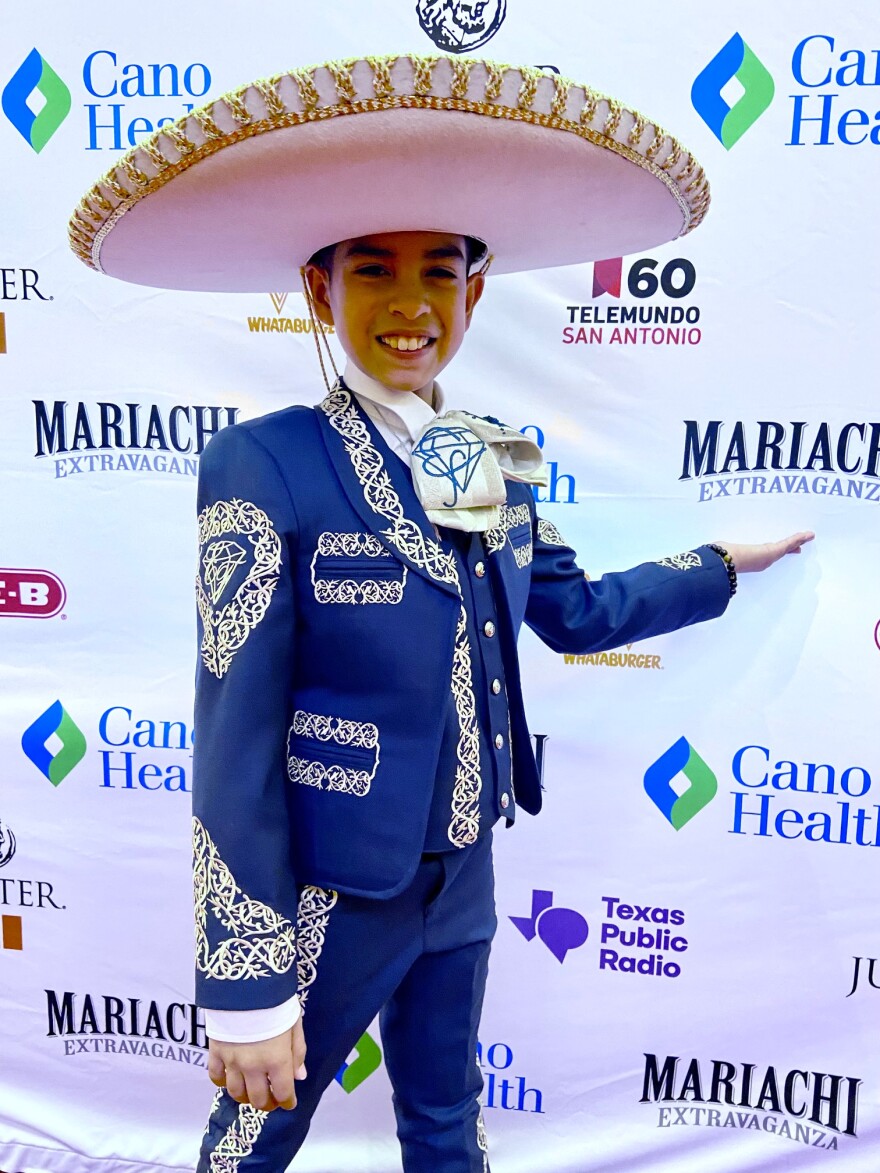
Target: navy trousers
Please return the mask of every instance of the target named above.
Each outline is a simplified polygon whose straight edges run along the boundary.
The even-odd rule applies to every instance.
[[[496,926],[490,833],[461,851],[424,856],[411,885],[400,895],[388,901],[366,900],[315,888],[302,889],[298,925],[299,974],[309,1077],[296,1083],[297,1108],[266,1113],[232,1100],[225,1090],[217,1092],[202,1146],[197,1173],[283,1173],[303,1143],[319,1099],[378,1012],[405,1173],[489,1173],[487,1148],[478,1099],[483,1082],[476,1060],[477,1037],[491,942]]]

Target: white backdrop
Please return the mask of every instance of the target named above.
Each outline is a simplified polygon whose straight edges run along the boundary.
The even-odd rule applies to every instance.
[[[876,1170],[880,1112],[876,887],[880,770],[876,738],[880,549],[876,228],[878,29],[873,3],[734,1],[718,9],[688,0],[607,9],[566,0],[488,2],[496,30],[477,54],[550,67],[612,93],[671,127],[702,160],[713,186],[713,209],[694,236],[622,263],[620,296],[594,288],[592,265],[492,279],[463,350],[443,380],[449,402],[539,430],[558,480],[542,511],[577,549],[591,576],[712,540],[759,541],[811,526],[817,543],[768,575],[744,581],[725,619],[605,657],[568,662],[525,633],[521,645],[528,714],[545,747],[545,813],[496,836],[499,922],[481,1037],[486,1126],[497,1173],[725,1173],[790,1169]],[[411,0],[264,3],[249,10],[155,0],[151,6],[19,7],[5,14],[2,40],[0,434],[4,480],[0,588],[3,688],[0,791],[0,1167],[8,1173],[127,1173],[192,1168],[212,1093],[192,998],[189,827],[194,619],[194,492],[199,432],[323,395],[300,295],[190,295],[130,287],[95,276],[66,251],[65,221],[80,195],[133,138],[252,77],[334,57],[435,50]],[[353,1057],[347,1087],[331,1085],[296,1167],[306,1173],[387,1173],[400,1167],[385,1072]],[[689,784],[676,771],[688,754],[703,808],[677,831],[663,811]],[[683,737],[690,746],[660,781],[659,807],[644,790],[645,771]],[[654,320],[663,307],[689,310],[685,341]],[[755,121],[728,149],[720,136],[746,111]],[[666,273],[673,297],[637,278]],[[737,109],[722,131],[718,100]],[[710,67],[694,106],[690,87]],[[525,934],[509,917],[538,920]],[[613,322],[634,308],[642,322]]]

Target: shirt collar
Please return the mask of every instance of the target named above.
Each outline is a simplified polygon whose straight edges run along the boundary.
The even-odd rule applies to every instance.
[[[391,390],[366,374],[350,361],[346,365],[343,376],[344,383],[360,398],[366,399],[377,406],[383,419],[387,420],[390,426],[405,430],[413,442],[423,428],[445,409],[445,398],[441,389],[435,381],[431,387],[424,388],[417,392],[406,392]],[[431,405],[432,389],[434,406]]]

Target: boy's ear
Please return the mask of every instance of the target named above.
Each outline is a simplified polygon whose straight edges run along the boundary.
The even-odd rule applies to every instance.
[[[482,295],[485,284],[485,272],[479,271],[470,275],[467,280],[466,297],[466,328],[470,326],[473,310],[480,299]]]
[[[334,326],[334,320],[329,298],[330,276],[326,270],[316,265],[308,263],[303,270],[303,279],[306,285],[307,293],[311,300],[315,314],[324,325]]]

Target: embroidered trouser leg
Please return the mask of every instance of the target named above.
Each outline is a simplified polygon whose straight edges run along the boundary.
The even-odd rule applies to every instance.
[[[392,998],[388,1019],[401,1024],[388,1030],[395,1074],[396,1105],[407,1173],[483,1173],[477,1098],[483,1084],[476,1063],[476,1036],[489,944],[495,928],[490,835],[470,848],[422,860],[411,886],[394,899],[379,902],[305,888],[299,915],[301,995],[304,999],[303,1025],[307,1044],[308,1079],[296,1083],[297,1108],[263,1113],[247,1105],[238,1105],[225,1091],[217,1095],[202,1145],[198,1173],[283,1173],[304,1141],[320,1097],[381,1008]],[[426,1053],[410,1055],[410,1073],[403,1067],[408,1038],[414,1046],[435,1046],[444,1063],[442,1101],[426,1093],[416,1068]],[[420,998],[422,1009],[437,1016],[429,1034],[418,1039],[410,1018]],[[427,1132],[442,1132],[442,1160],[424,1158]],[[445,1048],[445,1022],[457,1043]],[[448,987],[441,974],[445,960],[448,965]],[[473,978],[468,988],[463,974],[469,967]],[[416,987],[421,979],[428,985],[422,994]],[[462,1046],[469,1050],[469,1062],[462,1059]],[[434,1056],[427,1066],[437,1069]]]

